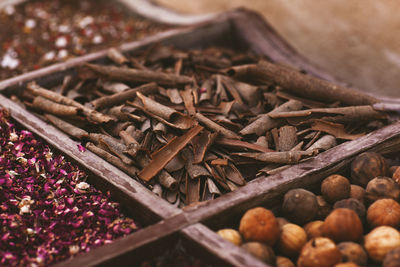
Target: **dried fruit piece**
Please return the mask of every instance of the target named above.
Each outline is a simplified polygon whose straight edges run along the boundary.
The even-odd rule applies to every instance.
[[[363,227],[360,219],[356,213],[352,210],[344,208],[338,208],[333,211],[326,219],[322,227],[322,231],[324,236],[328,237],[337,242],[346,241],[359,241],[363,234]]]
[[[375,227],[385,225],[389,226],[396,227],[400,226],[400,204],[392,199],[379,199],[372,204],[368,209],[367,214],[367,222],[371,227]]]
[[[376,177],[380,176],[384,176],[387,174],[388,170],[387,162],[383,156],[377,153],[371,152],[364,152],[356,157],[353,161],[351,165],[351,182],[358,185],[365,187],[369,181]]]
[[[307,190],[303,189],[292,189],[285,194],[284,199],[282,206],[282,211],[289,220],[293,222],[301,225],[312,220],[316,215],[318,211],[318,205],[316,197],[313,193]]]
[[[364,246],[367,251],[370,258],[378,262],[382,262],[387,253],[393,249],[400,247],[400,234],[395,228],[388,226],[379,226],[371,231],[370,233],[365,236],[364,242]]]
[[[240,223],[239,230],[243,237],[247,241],[259,241],[272,246],[278,240],[280,233],[279,225],[277,219],[271,211],[261,207],[257,207],[249,210],[245,213],[241,219]]]
[[[239,246],[242,244],[242,240],[241,236],[239,232],[233,229],[221,229],[216,233],[224,239],[238,246]]]
[[[312,239],[306,243],[302,249],[299,257],[297,263],[298,267],[330,267],[341,261],[341,254],[339,250],[335,244],[331,239],[323,237],[319,237]]]
[[[337,174],[334,174],[324,179],[321,185],[321,192],[325,200],[332,204],[339,200],[348,198],[350,194],[350,184],[349,180],[345,177]]]

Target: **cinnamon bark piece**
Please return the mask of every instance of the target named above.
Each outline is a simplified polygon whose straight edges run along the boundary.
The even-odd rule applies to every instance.
[[[215,144],[221,145],[229,147],[238,148],[242,148],[250,149],[255,151],[264,152],[274,152],[274,150],[272,150],[266,147],[258,145],[259,144],[254,144],[239,140],[235,139],[231,139],[222,137],[218,137],[215,142]]]
[[[115,120],[110,116],[106,115],[89,108],[83,105],[78,102],[71,99],[55,92],[46,89],[39,86],[34,82],[32,82],[27,85],[28,92],[29,91],[35,95],[43,97],[60,104],[72,106],[79,108],[89,121],[92,121],[98,123],[105,123]]]
[[[44,117],[54,125],[61,130],[71,136],[76,138],[80,140],[88,137],[89,133],[88,132],[69,123],[57,117],[50,114],[45,114]]]
[[[102,149],[98,147],[92,143],[88,142],[86,145],[86,148],[104,159],[110,163],[121,169],[131,176],[135,176],[139,170],[134,166],[130,165],[127,165],[122,162],[121,159]]]
[[[120,65],[121,65],[125,64],[129,62],[128,60],[121,52],[114,48],[110,48],[107,52],[107,57],[117,64]]]
[[[192,83],[193,79],[190,77],[180,75],[170,74],[154,71],[133,69],[129,68],[123,68],[111,66],[105,66],[86,63],[85,66],[111,80],[126,81],[141,83],[155,82],[160,85],[174,87]]]
[[[105,96],[91,101],[91,103],[95,109],[98,109],[113,106],[118,105],[125,102],[125,101],[134,99],[136,97],[136,93],[138,92],[142,92],[144,94],[149,94],[154,93],[157,91],[158,87],[156,83],[152,82],[145,84],[138,87],[123,91],[123,92],[112,94],[114,95]]]
[[[219,125],[210,119],[206,117],[200,113],[196,113],[195,116],[195,117],[199,122],[203,124],[208,128],[227,137],[235,139],[240,139],[241,137],[235,133]]]
[[[176,110],[161,104],[149,98],[138,92],[137,95],[141,101],[143,106],[142,108],[151,115],[157,119],[173,127],[178,128],[184,130],[191,128],[195,124],[195,120],[184,114],[177,111]],[[132,102],[127,102],[130,104]],[[138,105],[133,104],[136,106]]]
[[[288,164],[294,164],[299,162],[302,157],[306,156],[310,156],[314,155],[315,152],[312,150],[308,150],[306,151],[296,151],[280,152],[276,152],[254,153],[233,153],[233,155],[255,159],[259,161],[271,163]]]
[[[361,105],[371,105],[380,101],[378,99],[360,91],[342,86],[305,74],[265,61],[263,61],[258,64],[252,64],[239,66],[228,69],[228,74],[240,80],[251,80],[256,83],[273,83],[282,87],[284,90],[299,96],[324,102],[330,103],[338,101],[346,105],[356,106]]]
[[[197,125],[188,131],[188,132],[181,136],[174,138],[159,150],[152,154],[152,159],[150,163],[138,173],[138,177],[144,181],[148,181],[152,179],[160,170],[164,168],[167,163],[174,157],[189,143],[191,139],[199,133],[204,127]]]
[[[56,115],[65,116],[77,116],[78,114],[79,109],[76,107],[57,103],[40,96],[36,96],[38,97],[35,97],[32,103],[32,107],[36,109],[44,111],[44,112]]]
[[[259,136],[263,135],[265,134],[267,130],[280,126],[280,122],[270,117],[271,114],[288,111],[300,110],[303,106],[302,103],[296,100],[291,100],[277,107],[270,112],[265,114],[260,115],[257,119],[242,129],[240,132],[242,135],[246,135],[255,134]]]

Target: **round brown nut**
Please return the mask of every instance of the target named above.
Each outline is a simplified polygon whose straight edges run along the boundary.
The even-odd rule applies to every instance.
[[[398,247],[388,252],[385,257],[382,265],[384,267],[396,267],[400,266],[400,247]]]
[[[322,220],[326,218],[331,212],[332,210],[332,206],[322,197],[324,196],[319,195],[316,197],[318,206],[318,210],[316,218]]]
[[[259,242],[248,242],[243,244],[242,243],[241,247],[254,256],[264,262],[271,265],[275,265],[276,258],[273,250],[271,247]]]
[[[297,262],[298,267],[328,267],[333,266],[341,261],[341,254],[339,250],[335,244],[331,239],[323,237],[319,237],[312,239],[305,244],[302,249]]]
[[[316,220],[318,221],[313,221],[308,223],[303,227],[306,233],[309,240],[316,237],[320,237],[323,236],[322,231],[322,226],[324,222],[320,220]]]
[[[345,262],[352,262],[357,264],[361,266],[365,266],[367,264],[368,256],[366,252],[363,247],[359,244],[354,242],[342,242],[337,245],[337,246],[340,251],[342,255],[342,261]]]
[[[356,185],[351,184],[350,194],[350,198],[353,198],[358,200],[362,203],[364,204],[364,200],[365,190],[363,187]]]
[[[322,231],[323,235],[330,238],[336,242],[349,241],[358,241],[362,238],[363,232],[363,227],[360,219],[356,213],[352,210],[344,208],[339,208],[334,210],[333,210],[331,214],[326,218],[324,223],[322,226]]]
[[[257,241],[266,243],[268,245],[273,246],[278,239],[280,234],[279,224],[276,218],[270,210],[260,207],[259,207],[248,210],[242,217],[240,222],[239,231],[243,237],[247,241]]]
[[[400,247],[400,234],[395,228],[388,226],[380,226],[375,228],[369,233],[365,236],[364,241],[364,246],[368,254],[371,259],[377,262],[382,262],[387,253],[393,249]]]
[[[400,196],[400,187],[395,181],[388,177],[377,177],[373,179],[367,184],[365,197],[367,201],[367,202],[371,203],[377,200],[377,199],[386,198],[391,198],[397,200],[399,200]]]
[[[345,199],[338,201],[335,203],[333,208],[335,209],[340,208],[347,208],[352,210],[356,212],[362,222],[363,220],[364,222],[366,211],[365,205],[356,199],[352,198],[348,198],[350,199]]]
[[[370,180],[378,176],[385,176],[388,171],[388,167],[385,158],[379,154],[371,152],[364,152],[356,157],[353,161],[351,165],[351,182],[354,184],[360,185],[364,188]]]
[[[282,217],[277,217],[278,222],[280,230],[281,228],[282,230],[282,227],[286,224],[290,223],[286,218]]]
[[[307,222],[311,221],[316,215],[318,211],[318,206],[317,202],[316,197],[313,193],[307,190],[303,189],[292,189],[285,194],[284,199],[282,206],[282,211],[289,220],[297,224],[302,225]]]
[[[396,227],[400,226],[400,204],[396,201],[392,199],[379,199],[372,204],[368,209],[367,214],[367,222],[371,227],[375,227],[385,225],[389,226]]]
[[[238,246],[239,246],[242,244],[242,240],[241,236],[239,232],[233,229],[221,229],[216,233],[224,239]]]
[[[332,204],[339,200],[349,198],[350,194],[350,183],[348,179],[343,176],[336,174],[334,174],[324,179],[321,185],[321,191],[322,195],[326,201]]]
[[[394,166],[393,170],[393,174],[391,176],[394,181],[398,184],[400,185],[400,166]],[[389,168],[392,169],[392,168],[393,167]]]
[[[281,254],[290,257],[298,255],[300,251],[303,246],[307,241],[307,235],[303,228],[295,224],[288,223],[284,225],[281,230],[282,230],[279,238],[277,243],[277,247]]]
[[[277,256],[276,259],[276,267],[295,267],[294,263],[288,258],[281,256]]]

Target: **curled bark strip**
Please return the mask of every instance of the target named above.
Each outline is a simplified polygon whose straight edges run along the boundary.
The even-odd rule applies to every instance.
[[[114,48],[110,48],[107,52],[107,57],[111,59],[114,62],[119,65],[121,65],[125,64],[129,62],[128,60],[121,52]]]
[[[241,137],[235,133],[219,125],[210,119],[206,117],[200,113],[196,113],[195,116],[198,121],[203,124],[208,128],[214,131],[230,138],[236,139],[240,139]]]
[[[136,175],[139,170],[135,167],[131,165],[127,165],[122,162],[121,159],[102,149],[98,147],[92,143],[88,142],[86,145],[86,148],[112,164],[126,172],[128,174],[132,176],[136,176]]]
[[[176,128],[183,129],[183,130],[191,128],[195,122],[192,118],[177,111],[176,110],[161,104],[147,97],[140,93],[137,93],[137,95],[143,103],[143,108],[148,112],[160,118],[164,121]]]
[[[212,133],[208,131],[203,131],[201,134],[193,138],[192,142],[194,158],[193,157],[193,162],[197,164],[203,161],[206,152],[213,143],[218,134],[216,133]]]
[[[324,132],[334,136],[339,139],[352,140],[356,139],[364,135],[365,135],[365,133],[357,134],[351,134],[347,133],[343,124],[334,123],[321,120],[315,120],[312,126],[310,127],[314,130]]]
[[[43,111],[51,114],[63,116],[74,116],[78,115],[78,113],[79,109],[76,107],[67,105],[59,104],[57,103],[40,96],[36,96],[38,97],[35,97],[32,103],[32,107]]]
[[[288,164],[294,164],[299,162],[302,157],[306,156],[310,156],[314,155],[315,152],[312,150],[309,150],[305,151],[299,151],[277,152],[255,153],[233,153],[233,155],[255,159],[259,161],[271,163]]]
[[[170,175],[169,173],[164,170],[161,170],[159,174],[157,175],[157,179],[160,184],[165,187],[172,191],[174,191],[177,189],[178,185],[178,184],[175,178]]]
[[[156,83],[152,82],[145,84],[138,87],[123,91],[124,92],[116,93],[111,95],[98,98],[92,101],[91,103],[94,107],[96,109],[118,105],[125,102],[126,101],[131,100],[135,98],[137,92],[141,92],[145,94],[155,93],[157,91],[158,87]]]
[[[105,66],[86,63],[85,66],[98,73],[105,76],[112,80],[125,81],[144,83],[155,82],[160,85],[173,87],[192,83],[193,79],[190,77],[180,75],[170,74],[159,72],[147,70],[140,70],[127,68],[123,68],[111,66]]]
[[[69,123],[57,117],[50,114],[44,114],[45,118],[58,128],[69,135],[81,140],[82,139],[86,138],[90,135],[89,134],[88,132]]]
[[[151,180],[160,170],[164,168],[167,163],[172,160],[172,158],[176,156],[190,141],[193,137],[197,135],[204,127],[197,125],[188,131],[188,132],[181,136],[174,138],[159,150],[152,154],[152,159],[150,163],[144,168],[140,171],[138,175],[141,180],[147,181]]]
[[[228,70],[228,74],[238,79],[251,80],[257,83],[273,83],[282,87],[286,91],[307,98],[330,103],[338,101],[347,105],[371,105],[380,101],[376,98],[357,90],[345,87],[308,75],[269,62],[263,61],[258,64],[245,65],[234,67]]]
[[[65,105],[73,106],[79,108],[87,118],[90,122],[91,121],[98,123],[105,123],[115,120],[110,116],[106,115],[89,108],[83,105],[78,102],[71,99],[55,92],[48,90],[37,85],[36,83],[32,82],[27,85],[27,89],[35,95],[41,96],[57,103]]]
[[[324,151],[336,146],[336,139],[334,136],[330,135],[325,135],[318,140],[311,146],[305,151],[316,151],[314,150],[322,151],[320,150]]]
[[[299,110],[303,107],[302,103],[296,100],[291,100],[287,102],[274,109],[270,112],[265,114],[260,115],[257,119],[242,129],[240,132],[242,135],[246,135],[255,134],[260,136],[266,133],[267,130],[277,127],[281,124],[280,123],[279,121],[273,119],[270,115],[275,113],[289,111]]]
[[[231,139],[220,137],[218,138],[217,138],[215,142],[216,144],[230,147],[237,148],[243,148],[250,149],[255,151],[264,152],[274,152],[274,150],[268,148],[263,146],[257,145],[259,144],[254,144],[239,140],[233,139]]]

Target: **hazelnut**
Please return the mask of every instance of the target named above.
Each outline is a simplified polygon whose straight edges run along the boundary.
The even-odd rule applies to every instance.
[[[275,265],[275,260],[276,260],[274,252],[272,248],[271,247],[259,242],[249,242],[242,245],[241,244],[241,248],[245,249],[246,251],[262,261],[266,263],[271,265]]]
[[[288,258],[280,256],[277,256],[276,259],[276,265],[274,266],[279,267],[295,267],[294,263]]]
[[[313,221],[308,223],[303,227],[307,235],[308,239],[312,239],[312,238],[324,236],[322,234],[322,226],[324,222],[320,220],[316,220],[318,221]]]
[[[365,205],[356,199],[350,198],[349,199],[345,199],[338,201],[335,203],[333,208],[335,209],[340,208],[347,208],[352,210],[356,212],[359,217],[361,221],[363,221],[365,217],[366,211]]]
[[[382,266],[385,267],[396,267],[400,266],[400,247],[396,247],[398,248],[393,249],[387,253],[385,257],[384,258]]]
[[[283,255],[291,257],[292,256],[297,256],[303,246],[307,241],[307,235],[303,228],[295,224],[294,224],[288,223],[290,224],[285,224],[282,228],[281,234],[279,240],[278,238],[277,247],[278,249]]]
[[[360,266],[356,264],[351,262],[346,262],[342,263],[339,263],[333,266],[336,267],[358,267]]]
[[[269,210],[261,207],[257,207],[247,211],[243,216],[240,222],[239,231],[243,237],[247,241],[257,241],[267,243],[265,244],[273,246],[278,239],[280,234],[279,225],[277,220],[273,213]]]
[[[396,171],[400,166],[396,165],[389,167],[388,172],[390,177],[392,177]]]
[[[392,199],[379,199],[372,204],[368,209],[367,214],[367,222],[371,227],[375,227],[385,225],[389,226],[396,227],[400,226],[400,204],[396,201]]]
[[[318,207],[316,197],[313,193],[307,190],[303,189],[292,189],[285,194],[282,209],[283,212],[289,220],[297,224],[301,225],[312,220],[316,215],[318,211]]]
[[[337,245],[337,246],[341,253],[343,262],[352,262],[357,264],[361,266],[365,266],[366,265],[368,260],[368,256],[366,252],[363,247],[359,244],[354,242],[342,242]]]
[[[388,177],[377,177],[373,179],[367,184],[366,190],[365,199],[371,203],[378,199],[383,198],[391,198],[397,200],[399,199],[400,195],[400,187],[395,181]]]
[[[365,189],[363,187],[356,185],[351,184],[350,194],[350,198],[353,198],[358,200],[362,203],[364,203],[364,201]]]
[[[332,204],[339,200],[348,198],[350,194],[350,183],[348,179],[340,175],[336,174],[334,174],[324,179],[321,185],[321,191],[322,195],[326,201]]]
[[[387,253],[393,249],[400,246],[400,234],[395,228],[388,226],[379,226],[371,231],[370,233],[365,236],[364,241],[364,246],[370,258],[378,262],[382,262]]]
[[[318,210],[316,218],[320,219],[321,220],[325,219],[330,213],[332,210],[332,206],[323,198],[324,197],[319,195],[319,196],[316,197],[318,206]]]
[[[365,187],[370,180],[378,176],[385,176],[388,170],[388,167],[385,158],[379,154],[371,152],[364,152],[356,157],[353,161],[351,165],[351,180],[353,184],[362,185],[360,186]]]
[[[332,266],[341,261],[341,254],[339,250],[335,244],[331,239],[323,237],[319,237],[312,239],[305,244],[302,249],[299,257],[297,263],[298,267],[317,267],[315,266],[324,267],[328,267]]]
[[[222,229],[218,231],[217,234],[224,239],[238,246],[239,246],[242,244],[242,240],[241,236],[239,232],[233,229]]]
[[[332,211],[330,215],[326,218],[324,223],[322,226],[322,232],[324,236],[328,237],[337,242],[346,241],[357,241],[361,239],[363,234],[363,227],[360,219],[356,213],[352,210],[344,208],[339,208]]]
[[[278,222],[280,230],[281,228],[282,230],[283,225],[288,224],[289,222],[286,218],[282,217],[277,217]]]

